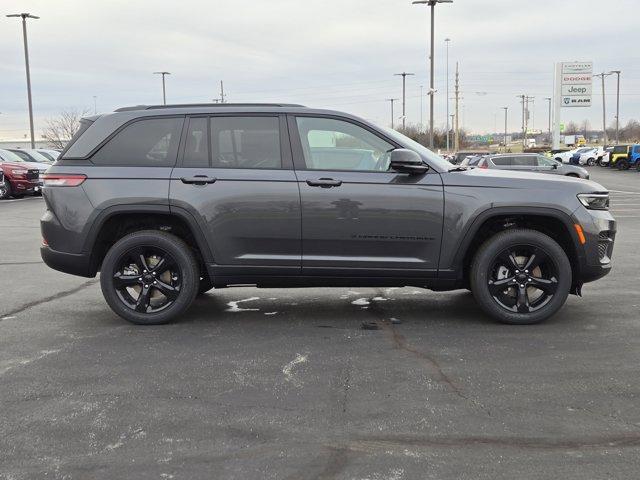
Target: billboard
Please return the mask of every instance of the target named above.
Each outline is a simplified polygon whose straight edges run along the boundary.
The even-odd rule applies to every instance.
[[[562,107],[591,107],[592,88],[593,62],[562,62],[560,72],[560,81],[561,99],[560,103]]]

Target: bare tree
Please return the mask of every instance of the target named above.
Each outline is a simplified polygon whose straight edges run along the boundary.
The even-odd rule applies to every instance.
[[[43,131],[42,137],[47,141],[51,148],[62,150],[80,127],[80,119],[88,114],[88,110],[79,111],[75,109],[63,110],[58,116],[50,118],[45,121],[45,127]]]

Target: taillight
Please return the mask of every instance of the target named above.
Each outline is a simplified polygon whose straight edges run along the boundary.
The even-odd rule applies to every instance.
[[[63,174],[45,173],[42,178],[44,186],[57,187],[73,187],[81,185],[86,179],[86,175],[82,174]]]

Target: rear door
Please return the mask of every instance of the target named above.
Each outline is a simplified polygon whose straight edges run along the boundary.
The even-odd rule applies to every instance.
[[[255,275],[257,271],[266,274],[298,274],[301,266],[300,197],[291,159],[291,152],[286,131],[286,119],[276,114],[226,115],[192,116],[187,121],[183,138],[183,151],[177,167],[172,172],[170,186],[170,204],[172,210],[179,209],[187,212],[196,220],[206,237],[214,261],[213,274]]]
[[[433,171],[420,175],[408,175],[389,170],[389,151],[398,146],[369,127],[343,117],[303,116],[289,116],[289,127],[302,204],[303,274],[337,276],[377,275],[382,276],[434,276],[437,272],[442,232],[443,206],[443,189],[440,175]]]

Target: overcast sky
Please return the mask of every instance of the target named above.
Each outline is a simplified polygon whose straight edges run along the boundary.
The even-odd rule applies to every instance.
[[[148,0],[1,0],[0,14],[0,139],[19,139],[29,132],[22,38],[19,19],[3,17],[7,13],[30,12],[42,18],[28,22],[33,94],[37,137],[41,131],[44,119],[69,108],[93,110],[95,95],[98,112],[107,112],[124,105],[161,103],[161,81],[152,71],[168,70],[167,95],[169,103],[208,102],[219,95],[219,80],[223,79],[229,102],[289,102],[347,111],[381,124],[390,124],[389,98],[401,98],[401,79],[392,75],[404,71],[417,74],[407,78],[407,118],[410,123],[420,122],[420,84],[428,88],[428,7],[412,5],[410,0],[195,0],[166,1]],[[436,7],[436,125],[444,125],[446,117],[445,37],[450,37],[450,84],[453,91],[455,61],[459,61],[462,97],[461,120],[465,127],[478,133],[503,130],[503,106],[510,106],[509,130],[520,129],[519,93],[535,96],[535,128],[547,129],[546,97],[552,95],[554,61],[592,60],[596,71],[622,69],[621,122],[640,117],[639,0],[535,0],[456,0]],[[563,109],[563,121],[589,119],[594,127],[602,127],[600,84],[594,84],[594,107]],[[607,78],[608,123],[615,114],[615,76]],[[425,97],[423,122],[427,122],[427,101]],[[402,108],[397,102],[396,117]]]

